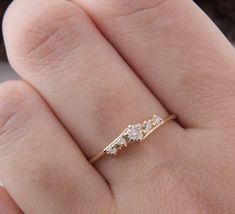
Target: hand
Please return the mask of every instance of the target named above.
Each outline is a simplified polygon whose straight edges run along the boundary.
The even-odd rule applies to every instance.
[[[1,195],[7,199],[3,209],[10,209],[17,213],[67,213],[97,214],[168,213],[192,214],[205,213],[234,213],[235,207],[235,82],[235,56],[234,49],[208,18],[192,1],[160,0],[131,0],[76,0],[72,1],[58,0],[16,0],[8,10],[4,23],[4,32],[7,51],[11,64],[23,80],[6,83],[0,86],[0,178],[8,193],[1,191]],[[141,122],[155,114],[165,117],[171,113],[177,114],[177,121],[172,121],[152,134],[142,143],[133,145],[114,157],[105,157],[97,161],[93,167],[87,160],[111,142],[129,124]]]

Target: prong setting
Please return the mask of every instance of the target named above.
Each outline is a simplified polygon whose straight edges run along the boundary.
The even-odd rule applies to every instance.
[[[152,118],[146,121],[144,121],[141,125],[140,123],[132,125],[128,125],[127,127],[120,136],[113,141],[109,146],[104,149],[104,152],[108,155],[116,155],[122,148],[127,147],[129,143],[135,143],[140,142],[146,138],[149,134],[164,122],[164,120],[160,117],[156,115],[155,114]]]

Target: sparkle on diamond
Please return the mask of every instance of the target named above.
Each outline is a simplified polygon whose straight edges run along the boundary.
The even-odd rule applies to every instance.
[[[132,126],[128,127],[127,132],[127,136],[130,141],[137,141],[143,139],[143,133],[141,127],[141,125],[139,124],[135,125],[130,125]]]

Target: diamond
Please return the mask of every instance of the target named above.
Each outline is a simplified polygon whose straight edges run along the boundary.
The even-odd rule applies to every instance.
[[[164,120],[158,116],[154,115],[154,117],[152,119],[152,124],[155,125],[159,124]]]
[[[138,125],[130,125],[128,128],[126,133],[129,140],[132,141],[137,141],[142,140],[144,135],[143,134],[141,127],[141,124],[136,124]]]
[[[109,155],[116,155],[118,150],[118,148],[114,147],[110,147],[106,149],[105,152]]]
[[[145,132],[147,132],[151,130],[152,128],[152,123],[149,119],[149,121],[145,122],[147,121],[144,122],[142,127]]]
[[[127,146],[127,142],[126,142],[125,138],[121,137],[116,140],[116,144],[121,147],[126,146]]]

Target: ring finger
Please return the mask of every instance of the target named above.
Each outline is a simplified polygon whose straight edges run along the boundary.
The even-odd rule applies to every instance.
[[[51,106],[87,156],[90,157],[108,144],[130,123],[137,123],[149,118],[154,114],[158,114],[162,117],[166,117],[168,113],[141,81],[127,65],[113,48],[98,31],[85,13],[72,3],[65,1],[52,1],[40,0],[27,2],[27,11],[25,7],[26,0],[16,1],[8,12],[5,22],[5,35],[8,52],[12,64],[22,77],[33,85],[44,97]],[[157,159],[168,157],[165,153],[170,153],[177,145],[170,140],[170,135],[165,132],[164,138],[160,130],[159,135],[154,135],[148,139],[149,145],[139,145],[125,152],[121,158],[100,161],[97,166],[104,176],[111,182],[118,183],[120,179],[131,180],[135,177],[143,176],[144,172],[152,170]],[[170,123],[168,130],[176,134],[180,129],[175,123]],[[156,137],[163,142],[159,146],[153,141]],[[11,38],[14,29],[15,43]],[[19,15],[22,19],[17,21]]]

